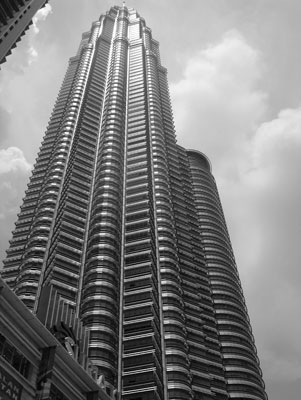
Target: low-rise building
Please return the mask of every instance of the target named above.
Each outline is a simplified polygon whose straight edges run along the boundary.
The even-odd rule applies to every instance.
[[[0,400],[7,400],[103,400],[113,399],[113,393],[107,395],[105,386],[101,387],[89,372],[89,364],[86,370],[72,357],[60,342],[42,323],[37,317],[32,314],[22,302],[8,287],[0,278]],[[103,379],[98,378],[98,382],[103,383]]]

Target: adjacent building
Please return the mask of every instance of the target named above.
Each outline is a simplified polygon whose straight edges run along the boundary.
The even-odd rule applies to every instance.
[[[105,387],[101,388],[92,375],[88,368],[83,368],[66,350],[60,342],[27,308],[22,302],[8,287],[0,278],[0,399],[7,400],[32,400],[36,399],[67,400],[106,400],[115,399],[112,394],[108,394]]]
[[[17,42],[21,40],[26,31],[32,23],[32,19],[37,11],[45,5],[49,0],[1,0],[0,7],[0,64],[6,61],[6,57],[11,54],[11,50],[16,46]]]
[[[177,145],[167,82],[167,72],[160,62],[159,45],[145,21],[134,9],[116,6],[91,25],[91,30],[83,35],[77,54],[71,59],[32,173],[4,263],[3,278],[25,305],[37,315],[46,291],[55,290],[59,299],[70,307],[74,314],[89,331],[89,358],[96,369],[96,374],[117,390],[117,398],[124,400],[184,400],[267,399],[245,302],[217,189],[208,158],[199,151],[185,149]]]

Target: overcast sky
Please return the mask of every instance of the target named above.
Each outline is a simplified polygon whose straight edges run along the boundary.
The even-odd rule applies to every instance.
[[[270,400],[300,400],[301,386],[301,320],[300,316],[301,282],[301,192],[300,185],[301,157],[301,58],[300,44],[301,32],[301,0],[127,0],[127,6],[136,8],[152,30],[154,38],[160,42],[162,65],[167,66],[177,135],[179,144],[202,151],[210,158],[218,185],[248,307],[259,355]],[[27,181],[70,57],[75,55],[82,33],[90,29],[91,23],[114,4],[121,5],[121,0],[49,0],[50,5],[39,12],[32,27],[3,65],[0,74],[0,250],[2,259],[23,196]]]

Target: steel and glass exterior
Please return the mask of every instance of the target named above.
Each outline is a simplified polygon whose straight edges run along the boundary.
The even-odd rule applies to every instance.
[[[47,4],[49,0],[2,0],[0,4],[0,64],[6,61],[6,57],[11,54],[11,50],[15,47],[32,23],[32,19],[38,10]]]
[[[89,357],[108,383],[115,386],[122,400],[249,399],[260,400],[267,399],[242,291],[218,194],[207,158],[199,152],[182,148],[176,142],[166,72],[160,61],[158,42],[153,39],[151,31],[136,11],[124,7],[114,7],[93,24],[91,30],[83,35],[77,55],[71,59],[36,162],[4,263],[3,278],[30,309],[36,313],[43,286],[53,285],[63,299],[73,307],[75,313],[90,330]]]

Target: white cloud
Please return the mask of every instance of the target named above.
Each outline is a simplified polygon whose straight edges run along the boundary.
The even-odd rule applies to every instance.
[[[4,149],[0,150],[0,174],[2,174],[14,171],[23,171],[27,172],[31,170],[31,166],[26,160],[22,151],[16,147],[9,147],[8,149]]]
[[[209,46],[188,60],[182,80],[170,86],[174,106],[176,127],[180,144],[200,150],[209,156],[218,185],[242,281],[266,380],[293,381],[301,379],[300,348],[301,321],[298,317],[301,300],[300,286],[301,282],[300,260],[301,256],[301,188],[299,184],[301,167],[301,107],[282,110],[274,119],[266,122],[269,105],[269,96],[258,88],[267,71],[260,53],[248,43],[238,31],[231,31],[223,36],[220,42]]]
[[[52,13],[52,8],[50,4],[46,4],[45,6],[39,9],[35,15],[32,20],[33,24],[32,33],[33,31],[33,37],[38,34],[40,30],[39,31],[38,23],[41,21],[45,21],[48,16],[48,15]],[[27,51],[28,57],[28,63],[29,65],[38,57],[38,53],[33,44],[33,39],[32,37],[31,43],[28,50]]]
[[[301,197],[301,189],[299,184],[301,167],[301,108],[281,110],[276,118],[259,126],[249,144],[250,164],[249,170],[242,174],[236,184],[236,200],[224,184],[223,193],[228,199],[228,209],[231,214],[231,222],[236,225],[233,229],[236,233],[235,242],[238,252],[239,265],[243,282],[252,305],[251,310],[259,340],[259,346],[262,350],[263,367],[267,377],[277,381],[295,381],[301,378],[301,351],[299,343],[301,332],[301,321],[297,317],[301,300],[300,288],[301,280],[300,262],[301,256],[301,215],[300,211]],[[237,205],[241,209],[240,220],[235,214]],[[245,201],[239,206],[237,202],[241,199]],[[232,209],[229,202],[232,201]]]
[[[13,72],[23,73],[25,68],[29,66],[37,60],[39,53],[37,49],[42,47],[42,41],[40,41],[39,34],[40,31],[39,26],[41,22],[46,20],[46,19],[52,12],[52,7],[47,3],[43,8],[39,9],[35,15],[32,20],[32,24],[28,33],[24,36],[14,52],[13,51],[13,56],[10,60],[9,69]]]
[[[301,257],[301,214],[299,210],[301,201],[301,189],[298,184],[300,178],[301,164],[301,108],[282,110],[276,118],[261,125],[256,132],[249,149],[251,156],[250,166],[248,171],[241,175],[238,189],[244,200],[243,207],[244,219],[248,232],[252,234],[248,241],[252,243],[253,265],[249,256],[242,256],[247,277],[248,272],[257,270],[260,275],[263,266],[265,275],[262,277],[268,280],[268,284],[274,282],[278,290],[288,283],[293,288],[297,282],[301,283],[301,274],[299,270],[299,261]],[[281,297],[274,293],[276,302],[284,300],[287,290],[281,290]],[[292,311],[295,307],[294,303],[290,302]],[[236,216],[233,212],[233,221]],[[297,324],[295,319],[292,324]]]
[[[48,3],[43,7],[39,9],[34,18],[39,21],[44,21],[48,16],[48,15],[52,13],[52,8],[50,4]]]
[[[264,69],[259,52],[251,47],[240,33],[234,30],[225,34],[220,42],[200,51],[188,61],[184,73],[183,79],[177,83],[171,84],[171,92],[175,114],[175,121],[179,140],[184,146],[199,148],[207,154],[214,164],[214,170],[222,168],[225,174],[234,173],[233,168],[227,161],[230,155],[237,155],[242,163],[244,162],[246,141],[259,123],[263,120],[267,104],[267,95],[258,89],[258,82],[262,75]]]
[[[279,165],[279,162],[283,163],[284,161],[291,163],[291,156],[293,149],[300,151],[301,141],[301,107],[296,109],[287,109],[280,112],[277,118],[261,125],[256,134],[254,142],[254,163],[257,168],[273,164]],[[294,157],[295,161],[299,162],[300,157]]]
[[[8,147],[10,148],[0,150],[0,218],[1,222],[0,227],[0,262],[4,257],[4,249],[8,247],[8,241],[10,237],[10,233],[13,228],[13,224],[16,218],[21,202],[22,198],[31,168],[31,166],[26,160],[22,151],[16,147]]]
[[[30,46],[27,51],[28,57],[28,65],[31,65],[35,60],[38,56],[38,53],[36,49],[32,46]]]
[[[33,18],[33,30],[35,34],[37,34],[39,33],[38,22],[41,21],[45,21],[48,16],[48,15],[52,13],[52,8],[50,4],[46,4],[43,8],[39,9]]]

